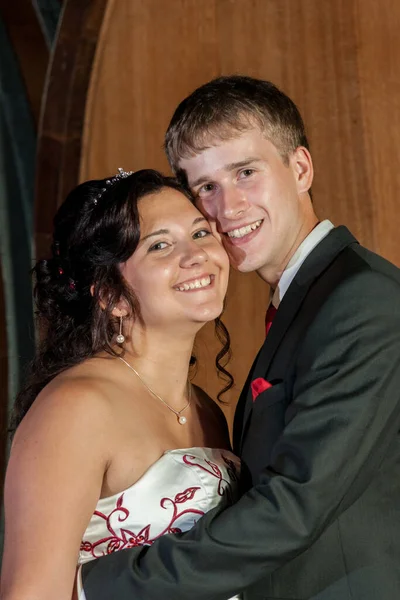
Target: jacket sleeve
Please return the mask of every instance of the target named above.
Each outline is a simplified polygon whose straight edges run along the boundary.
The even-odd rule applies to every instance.
[[[271,463],[265,467],[257,484],[234,505],[223,511],[216,509],[207,514],[187,533],[177,536],[164,536],[150,547],[119,552],[85,565],[82,573],[87,600],[126,600],[225,600],[289,561],[312,545],[330,523],[362,494],[384,457],[390,443],[400,426],[400,288],[397,282],[379,273],[366,270],[341,283],[322,306],[306,334],[296,360],[292,402],[287,409],[285,429],[274,447]]]

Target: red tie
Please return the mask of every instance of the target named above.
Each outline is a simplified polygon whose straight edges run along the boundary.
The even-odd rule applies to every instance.
[[[274,307],[272,303],[271,303],[267,310],[266,314],[265,323],[265,328],[266,336],[267,336],[271,327],[272,323],[278,309]]]

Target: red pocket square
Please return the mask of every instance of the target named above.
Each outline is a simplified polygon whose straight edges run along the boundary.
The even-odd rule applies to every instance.
[[[251,385],[253,403],[255,401],[259,394],[273,386],[272,385],[272,384],[266,380],[262,378],[258,378],[251,382]]]

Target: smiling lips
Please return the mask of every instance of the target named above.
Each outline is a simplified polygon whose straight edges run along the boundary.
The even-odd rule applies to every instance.
[[[175,290],[184,292],[189,291],[197,290],[209,287],[214,280],[215,276],[213,275],[206,275],[208,276],[203,276],[197,279],[193,279],[189,281],[183,283],[175,286]]]
[[[239,239],[237,238],[242,238],[246,236],[252,232],[260,227],[263,221],[262,219],[257,221],[256,221],[251,224],[235,229],[226,232],[226,235],[230,238]]]

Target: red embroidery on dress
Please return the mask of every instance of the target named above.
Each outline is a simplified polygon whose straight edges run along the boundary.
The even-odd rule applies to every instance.
[[[217,491],[220,496],[222,496],[225,494],[231,495],[231,483],[224,478],[220,469],[217,465],[209,460],[203,460],[211,469],[211,470],[207,468],[201,464],[197,463],[189,462],[189,460],[196,460],[196,457],[191,455],[184,455],[183,460],[187,465],[192,466],[196,466],[206,472],[219,479]],[[229,464],[229,467],[235,469],[233,461],[230,461],[222,455],[222,457],[227,464]],[[237,479],[236,475],[233,479]]]
[[[100,539],[92,543],[88,541],[83,540],[80,547],[80,552],[89,552],[94,559],[116,551],[142,545],[150,545],[158,538],[167,533],[181,533],[181,529],[173,526],[179,518],[186,514],[194,514],[200,517],[204,515],[204,511],[193,508],[179,511],[177,505],[186,503],[188,501],[193,499],[200,487],[191,487],[175,495],[174,499],[166,497],[162,498],[160,502],[160,506],[165,509],[169,506],[173,506],[173,513],[168,524],[161,533],[151,538],[150,533],[151,524],[146,525],[137,534],[127,529],[121,528],[119,534],[115,530],[111,524],[111,518],[119,512],[118,521],[123,522],[129,517],[130,511],[123,506],[123,494],[117,499],[116,506],[108,515],[96,510],[93,514],[104,519],[108,532],[112,535]],[[108,544],[105,550],[95,551],[103,544]]]
[[[123,504],[124,492],[119,496],[114,509],[107,515],[97,510],[93,514],[104,520],[109,535],[93,542],[83,540],[79,551],[89,553],[94,559],[120,550],[143,545],[150,545],[161,536],[168,533],[181,533],[181,529],[173,525],[183,516],[189,514],[198,515],[198,519],[204,515],[204,511],[190,507],[179,511],[179,506],[192,500],[201,488],[194,486],[176,494],[174,498],[165,497],[160,500],[160,507],[164,509],[172,508],[172,515],[167,526],[157,535],[151,538],[150,531],[152,524],[148,524],[137,533],[121,527],[118,533],[113,527],[110,521],[114,515],[118,515],[118,522],[123,523],[130,516],[130,512]],[[196,457],[188,454],[182,457],[185,464],[191,467],[197,467],[219,479],[217,491],[220,496],[232,497],[230,482],[224,479],[220,467],[209,460],[196,459],[209,466],[195,462]],[[227,472],[232,481],[237,481],[238,477],[235,463],[223,455],[221,455],[227,467]],[[98,547],[107,544],[105,550]]]

